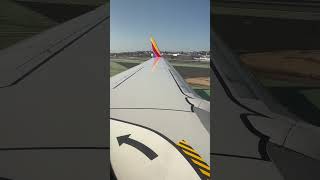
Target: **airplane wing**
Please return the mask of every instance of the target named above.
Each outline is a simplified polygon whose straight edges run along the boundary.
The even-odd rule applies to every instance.
[[[211,151],[211,159],[215,166],[215,179],[258,179],[262,180],[266,179],[319,179],[320,161],[320,144],[318,140],[320,136],[320,131],[319,127],[310,124],[297,117],[280,104],[264,89],[250,72],[240,63],[238,58],[224,43],[215,32],[212,32],[212,42],[213,46],[212,55],[211,68],[213,72],[213,90],[214,94],[213,101],[213,114],[211,142],[212,146]]]
[[[110,79],[110,142],[111,164],[114,174],[119,179],[210,179],[210,141],[210,103],[202,99],[192,90],[178,73],[161,54],[153,38],[151,38],[151,43],[154,57],[147,61],[115,76]]]
[[[108,55],[109,14],[107,4],[30,38],[20,42],[0,52],[0,139],[0,179],[16,180],[21,179],[29,180],[72,179],[107,179],[109,175],[108,148],[108,124],[105,119],[106,108],[108,105],[105,100],[106,94],[106,68]]]

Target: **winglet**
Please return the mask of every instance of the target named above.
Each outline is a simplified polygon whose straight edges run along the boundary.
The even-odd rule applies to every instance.
[[[152,36],[151,35],[150,39],[152,47],[154,57],[161,57],[161,54],[159,49],[156,43],[156,42]]]

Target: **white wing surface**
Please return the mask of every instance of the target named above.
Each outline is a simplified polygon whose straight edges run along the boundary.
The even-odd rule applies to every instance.
[[[202,99],[197,95],[193,91],[167,60],[161,57],[156,57],[117,75],[111,78],[110,85],[110,130],[111,134],[110,139],[111,164],[116,177],[119,179],[140,179],[206,179],[210,177],[210,169],[209,165],[210,159],[210,131],[209,110],[210,106],[209,102]],[[153,154],[152,158],[148,157]]]

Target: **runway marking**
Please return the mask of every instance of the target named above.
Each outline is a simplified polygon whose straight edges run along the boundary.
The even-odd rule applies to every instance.
[[[181,148],[182,152],[193,162],[199,172],[199,173],[203,175],[202,179],[206,179],[210,178],[210,167],[205,161],[199,154],[196,150],[191,147],[185,140],[181,140],[181,141],[177,143],[177,146]]]

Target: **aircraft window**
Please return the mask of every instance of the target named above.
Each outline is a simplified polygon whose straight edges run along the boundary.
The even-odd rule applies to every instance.
[[[35,0],[0,0],[0,50],[4,49],[17,43],[40,33],[55,26],[78,16],[92,10],[98,6],[108,1],[106,0],[96,0],[92,1],[88,0],[87,1],[79,0],[70,0],[66,2],[61,0],[44,0],[40,2]]]
[[[320,22],[315,20],[293,19],[288,18],[262,17],[231,15],[218,15],[214,17],[213,22],[215,22],[215,30],[230,48],[239,55],[241,63],[245,65],[260,82],[272,95],[279,102],[290,112],[304,120],[320,127],[320,44],[317,38],[320,31]]]

